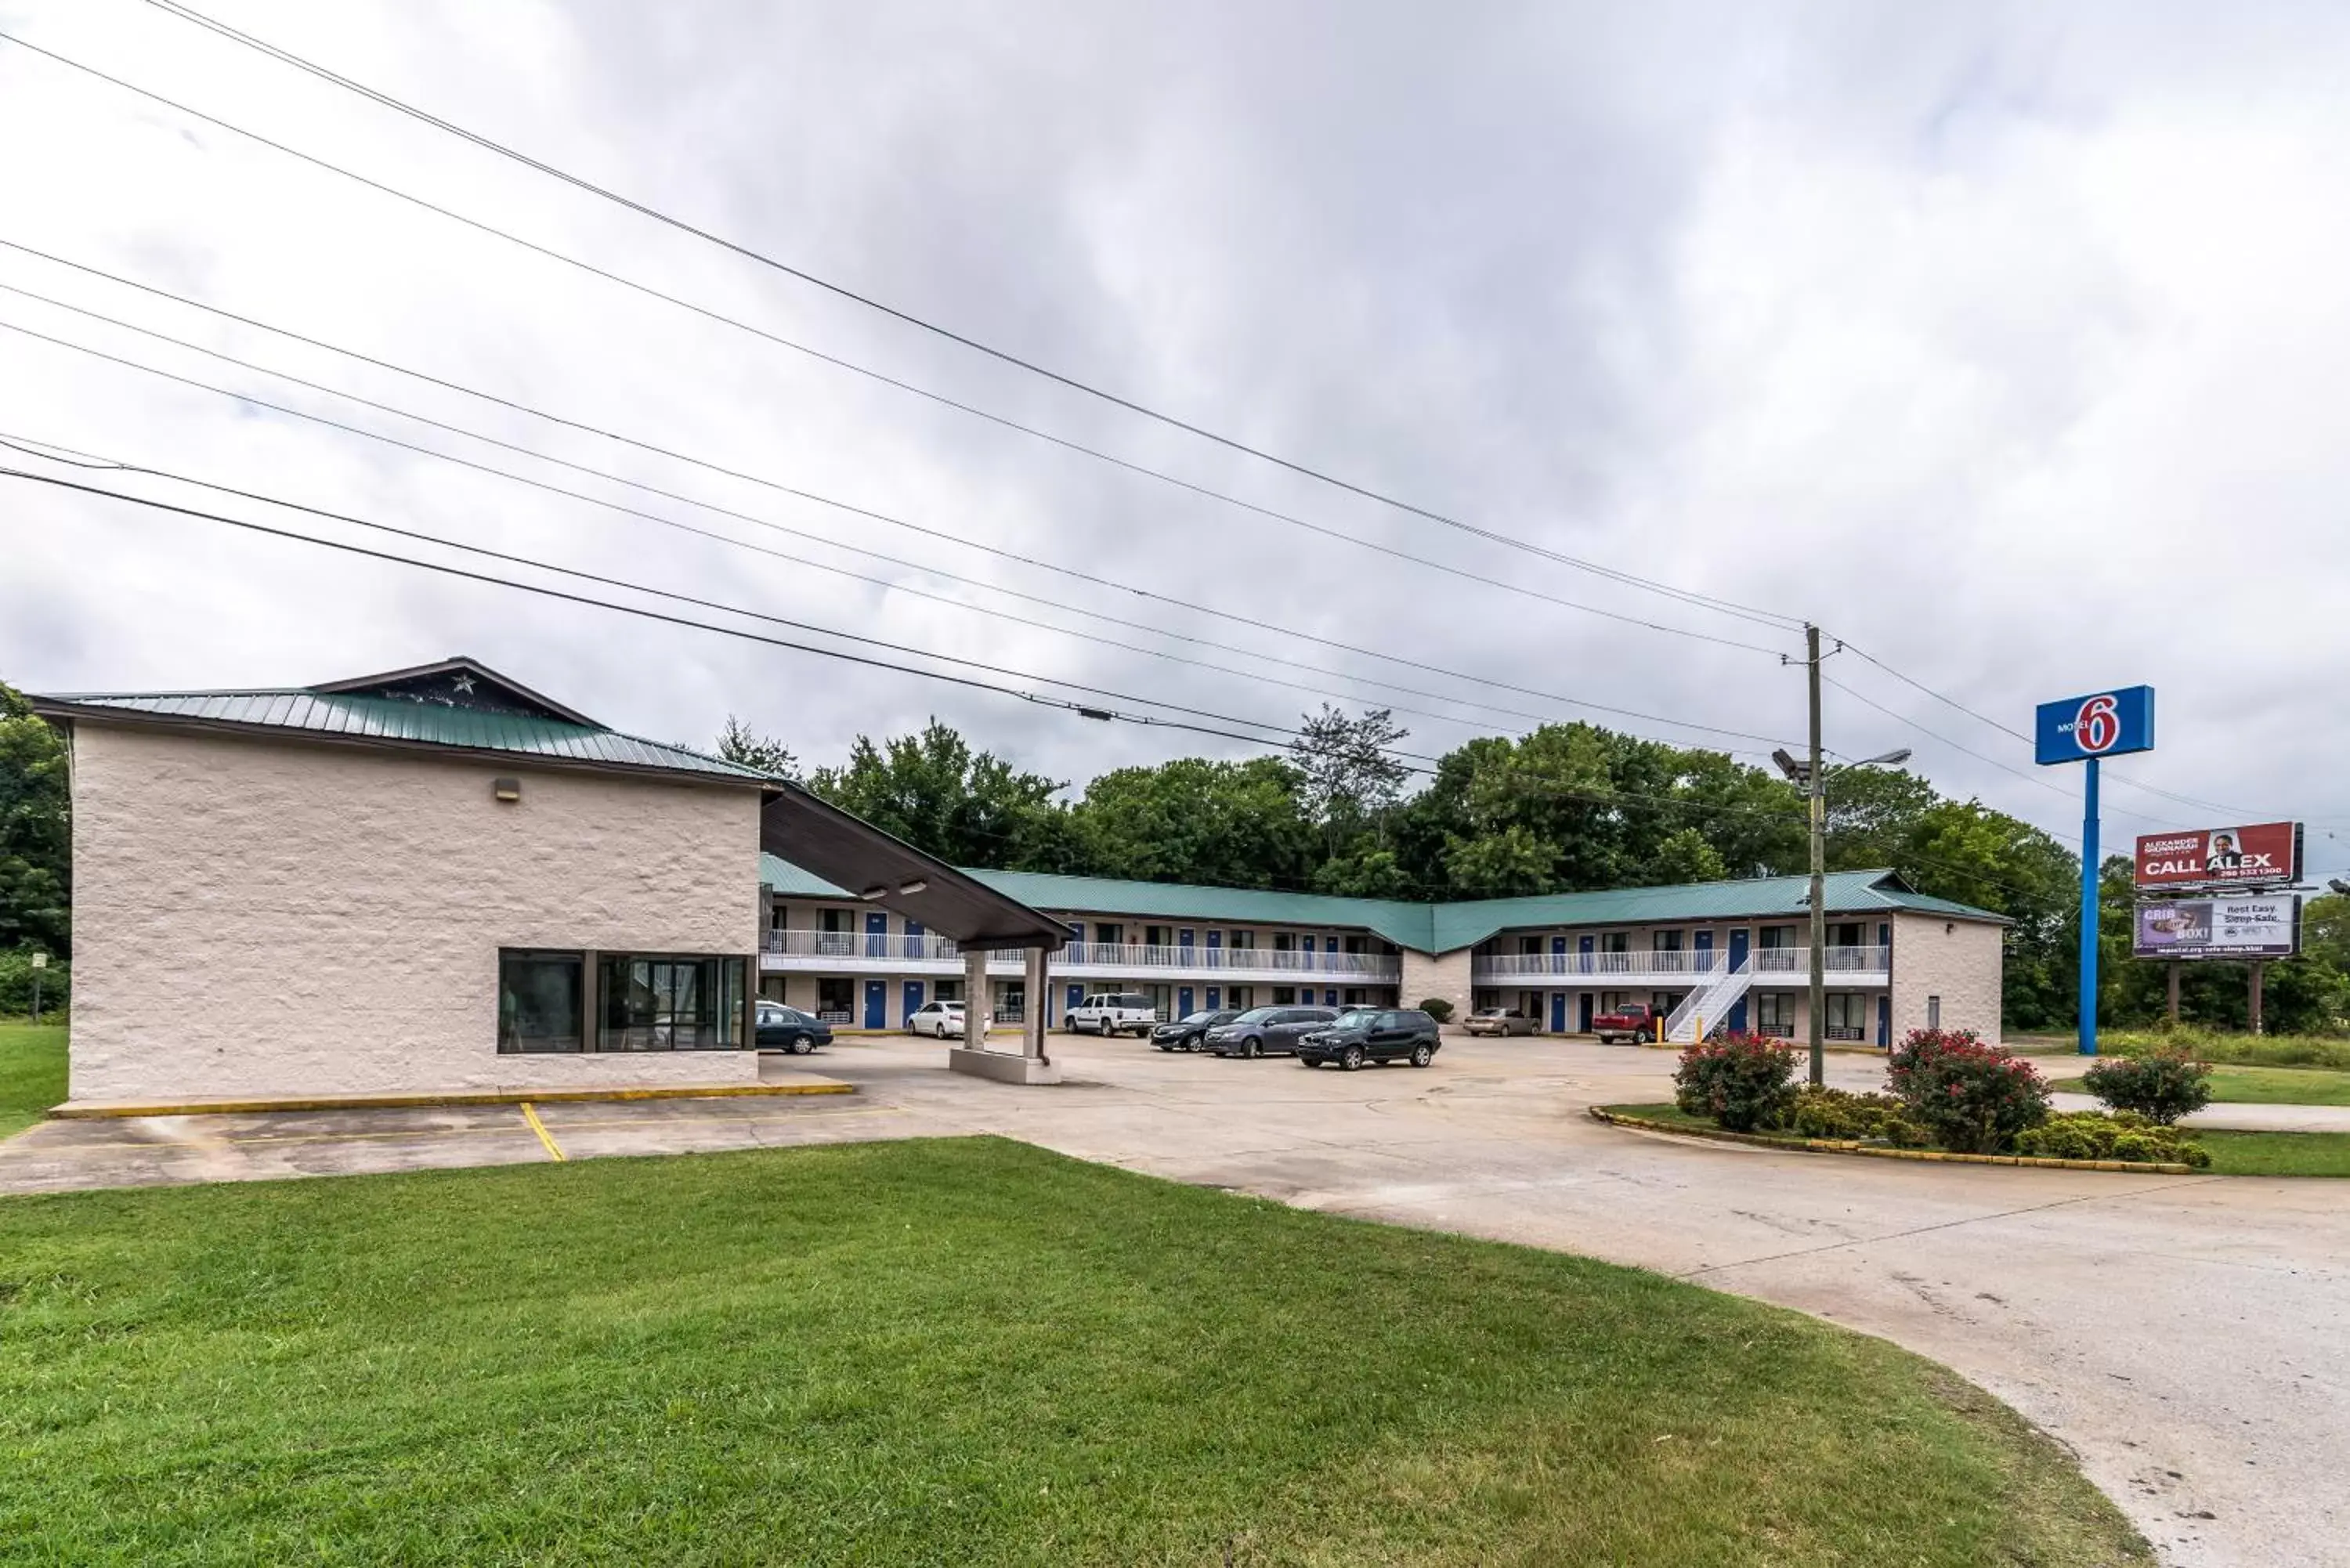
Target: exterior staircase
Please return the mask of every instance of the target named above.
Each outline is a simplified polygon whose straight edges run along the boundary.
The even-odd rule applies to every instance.
[[[1700,1023],[1718,1023],[1748,991],[1754,978],[1751,958],[1732,968],[1725,961],[1710,970],[1667,1018],[1664,1033],[1667,1042],[1684,1044],[1695,1043]]]

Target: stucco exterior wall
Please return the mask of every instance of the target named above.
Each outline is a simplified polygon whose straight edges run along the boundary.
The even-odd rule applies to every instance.
[[[73,735],[76,992],[71,1028],[71,1096],[81,1100],[754,1081],[756,1055],[741,1051],[513,1055],[496,1054],[498,956],[503,946],[745,956],[756,951],[760,904],[744,880],[758,854],[757,791],[318,743],[173,732],[80,722]],[[493,776],[519,777],[523,799],[510,805],[493,799]]]
[[[1467,1017],[1472,1007],[1471,950],[1464,948],[1437,956],[1407,950],[1402,950],[1399,1005],[1411,1009],[1429,998],[1440,998],[1452,1003],[1454,1025]]]
[[[1891,991],[1893,1035],[1897,1044],[1908,1031],[1928,1026],[1929,996],[1939,996],[1939,1021],[1944,1029],[1973,1029],[1988,1043],[2001,1040],[2003,963],[2002,928],[1991,922],[1906,913],[1896,916]]]

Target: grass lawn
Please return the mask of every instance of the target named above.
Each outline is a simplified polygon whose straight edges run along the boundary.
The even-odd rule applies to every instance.
[[[34,1026],[26,1022],[0,1020],[0,1138],[10,1135],[40,1119],[42,1113],[67,1097],[67,1029],[61,1024]]]
[[[2060,1450],[1976,1388],[1894,1346],[1739,1298],[1586,1260],[1322,1216],[1077,1162],[1000,1139],[962,1139],[0,1199],[0,1540],[29,1561],[106,1562],[1218,1563],[1235,1563],[2070,1564],[2151,1563],[2141,1542]]]
[[[2350,1177],[2350,1134],[2193,1130],[2190,1136],[2212,1155],[2212,1173],[2246,1176]]]
[[[2215,1064],[2210,1078],[2213,1103],[2325,1106],[2350,1106],[2350,1072],[2309,1068],[2249,1066]],[[2078,1076],[2054,1080],[2051,1085],[2057,1090],[2088,1094],[2085,1080]]]

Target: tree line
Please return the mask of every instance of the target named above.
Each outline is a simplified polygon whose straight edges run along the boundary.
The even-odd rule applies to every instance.
[[[1679,747],[1580,722],[1545,725],[1523,737],[1479,737],[1445,754],[1418,784],[1393,750],[1406,733],[1384,711],[1350,716],[1326,706],[1285,751],[1235,761],[1187,758],[1103,773],[1077,790],[985,751],[935,719],[914,735],[856,739],[845,762],[807,771],[804,782],[816,793],[942,858],[969,867],[1411,899],[1463,899],[1793,874],[1807,869],[1806,807],[1801,791],[1775,773],[1714,750]],[[2007,916],[2004,1011],[2010,1030],[2068,1030],[2077,1019],[2079,857],[2048,833],[1973,799],[1952,799],[1908,771],[1857,767],[1828,776],[1826,855],[1830,870],[1892,868],[1922,891]],[[2305,959],[2269,968],[2266,1022],[2279,1031],[2350,1028],[2350,899],[2326,895],[2308,903]],[[2129,956],[2130,862],[2118,857],[2106,864],[2100,1014],[2112,1024],[2150,1023],[2165,1011],[2164,967]],[[2189,964],[2181,1016],[2222,1028],[2244,1026],[2246,986],[2241,964]],[[789,751],[730,720],[721,753],[797,778],[802,771]]]
[[[1349,715],[1326,705],[1287,749],[1238,760],[1187,758],[1104,772],[1079,788],[1017,766],[934,720],[915,734],[856,740],[844,762],[805,772],[811,790],[932,854],[962,866],[1418,900],[1461,899],[1800,873],[1807,866],[1804,800],[1784,778],[1717,751],[1673,746],[1585,723],[1548,724],[1523,736],[1471,739],[1417,775],[1395,753],[1407,733],[1385,711]],[[1910,772],[1870,767],[1829,775],[1826,851],[1830,869],[1893,868],[1921,890],[2007,916],[2005,1020],[2013,1030],[2070,1029],[2076,1014],[2078,857],[2048,834],[1973,800],[1950,799]],[[37,950],[66,959],[72,952],[68,774],[60,739],[16,691],[0,682],[0,968]],[[2266,1020],[2280,1032],[2350,1028],[2350,898],[2325,895],[2306,905],[2303,959],[2268,968]],[[2117,857],[2105,867],[2101,1012],[2112,1023],[2150,1023],[2165,1009],[2164,966],[2129,958],[2129,862]],[[2243,1026],[2247,990],[2241,965],[2205,961],[2186,966],[2182,1016],[2217,1027]],[[730,718],[715,746],[721,755],[794,778],[804,772],[788,747]]]

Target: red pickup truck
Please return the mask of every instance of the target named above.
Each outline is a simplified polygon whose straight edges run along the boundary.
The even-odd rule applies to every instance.
[[[1663,1016],[1646,1004],[1635,1003],[1596,1017],[1591,1027],[1593,1034],[1603,1044],[1629,1043],[1637,1044],[1655,1040]]]

